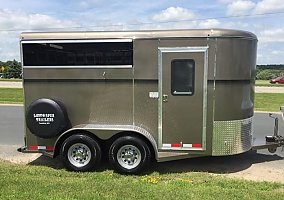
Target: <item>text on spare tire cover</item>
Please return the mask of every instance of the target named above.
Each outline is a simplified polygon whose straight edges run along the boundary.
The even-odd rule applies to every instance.
[[[33,116],[36,121],[37,122],[41,125],[48,125],[53,122],[54,122],[54,120],[55,114],[33,114]]]

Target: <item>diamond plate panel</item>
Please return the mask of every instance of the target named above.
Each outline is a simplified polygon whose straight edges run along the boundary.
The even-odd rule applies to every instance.
[[[212,155],[216,156],[237,154],[245,152],[251,149],[252,145],[252,118],[249,118],[241,120],[225,121],[215,121],[214,124],[213,138],[212,147]]]

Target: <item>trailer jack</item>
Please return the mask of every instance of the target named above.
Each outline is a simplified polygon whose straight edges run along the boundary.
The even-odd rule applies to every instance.
[[[253,146],[252,149],[252,150],[265,149],[267,148],[270,153],[275,153],[278,147],[282,147],[282,152],[284,149],[284,137],[280,135],[279,134],[279,121],[278,117],[274,116],[272,115],[274,114],[269,113],[269,117],[273,118],[274,120],[274,131],[273,135],[265,137],[266,141],[266,144],[257,146]],[[281,106],[280,109],[282,113],[281,114],[283,120],[284,122],[284,106]]]

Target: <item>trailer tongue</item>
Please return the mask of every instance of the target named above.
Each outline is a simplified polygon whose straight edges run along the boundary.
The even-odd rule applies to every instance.
[[[278,117],[273,115],[274,114],[269,113],[269,117],[273,118],[274,120],[274,131],[273,135],[269,135],[265,136],[265,139],[266,143],[261,145],[257,145],[252,147],[252,150],[265,149],[269,149],[267,150],[271,153],[275,153],[278,147],[282,147],[282,152],[284,148],[284,137],[281,135],[279,135],[279,121]],[[280,107],[281,113],[281,117],[284,122],[284,106],[282,106]]]

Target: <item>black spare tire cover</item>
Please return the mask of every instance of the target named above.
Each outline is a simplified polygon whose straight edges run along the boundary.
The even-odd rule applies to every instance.
[[[35,101],[31,104],[30,105],[27,110],[26,120],[27,126],[32,133],[37,136],[43,138],[51,138],[61,133],[66,130],[69,124],[69,122],[66,111],[62,104],[60,102],[49,99],[42,98],[44,99],[39,99]]]

